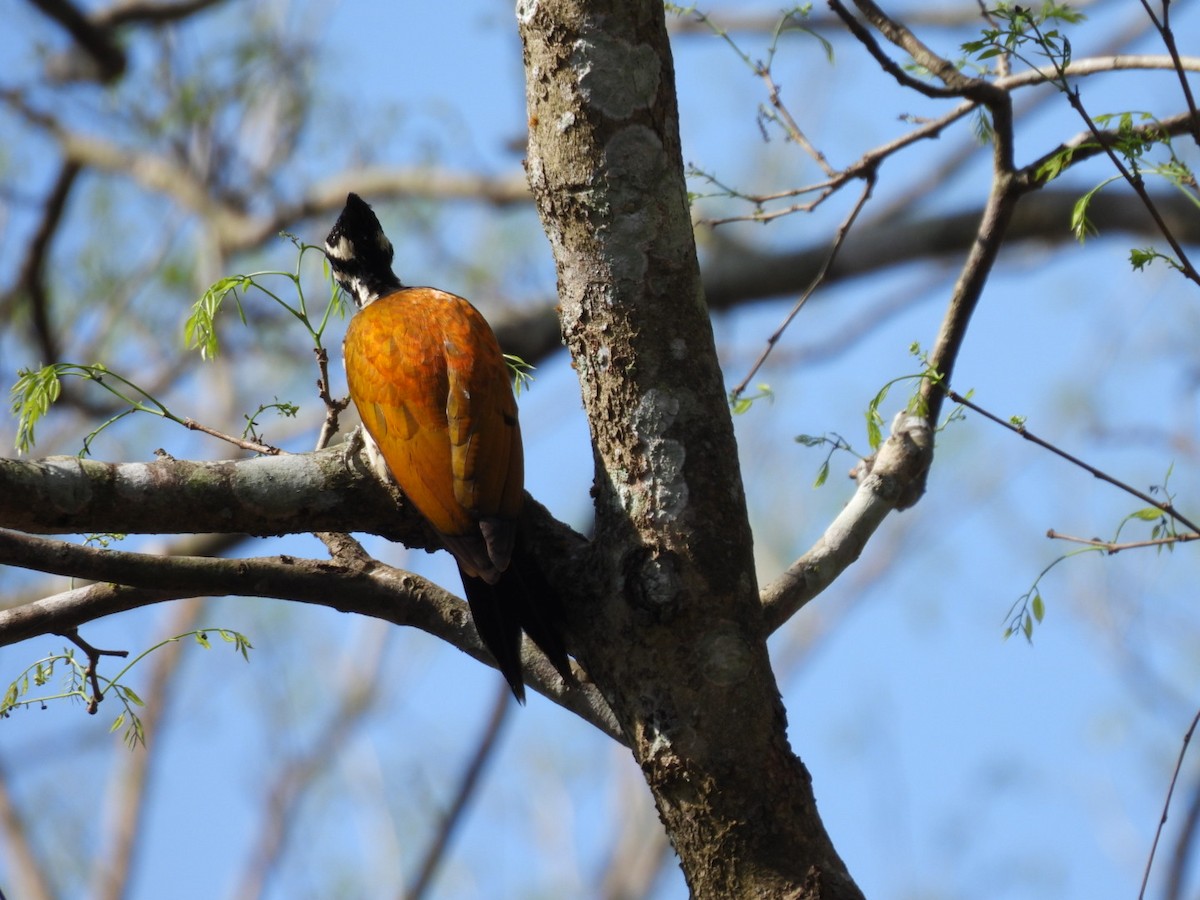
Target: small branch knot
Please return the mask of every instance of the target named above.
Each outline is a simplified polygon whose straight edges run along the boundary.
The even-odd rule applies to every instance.
[[[927,419],[907,411],[900,411],[893,420],[889,437],[875,454],[865,459],[849,474],[861,484],[866,477],[873,476],[878,480],[878,492],[886,496],[898,511],[914,506],[924,493],[927,473],[932,462],[934,446],[933,430]]]

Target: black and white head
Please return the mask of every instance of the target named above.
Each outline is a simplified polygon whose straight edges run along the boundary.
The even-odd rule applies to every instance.
[[[357,306],[361,308],[402,286],[391,267],[394,250],[371,207],[355,193],[349,193],[343,210],[325,241],[325,252],[336,280],[343,290],[353,297]]]

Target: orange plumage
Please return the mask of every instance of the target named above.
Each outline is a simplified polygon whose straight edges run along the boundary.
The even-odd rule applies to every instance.
[[[556,624],[556,608],[546,584],[519,540],[518,527],[523,501],[523,452],[516,405],[508,369],[493,332],[481,314],[464,298],[430,287],[405,287],[391,270],[392,248],[369,206],[352,193],[325,244],[336,280],[360,307],[345,333],[344,354],[349,393],[390,473],[417,510],[430,522],[457,561],[477,629],[519,699],[524,699],[520,657],[521,629],[527,631],[564,676],[569,678],[569,665]]]
[[[493,583],[508,566],[515,526],[523,501],[523,455],[516,406],[504,361],[494,336],[483,317],[465,299],[430,287],[401,289],[367,305],[352,321],[345,339],[345,360],[350,393],[387,466],[410,501],[440,533],[468,573]],[[497,535],[490,548],[483,528]]]

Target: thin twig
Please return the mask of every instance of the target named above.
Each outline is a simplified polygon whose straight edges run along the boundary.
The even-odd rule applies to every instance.
[[[763,80],[767,88],[769,101],[779,115],[790,139],[803,149],[820,167],[826,175],[832,177],[836,175],[836,171],[829,163],[825,155],[810,142],[782,101],[780,88],[773,79],[769,66],[759,65],[757,68],[759,77]]]
[[[1173,67],[1177,73],[1192,121],[1192,137],[1200,147],[1200,115],[1177,48],[1173,31],[1170,26],[1170,0],[1164,0],[1162,5],[1163,13],[1161,21],[1155,14],[1147,0],[1140,1],[1153,25],[1158,32],[1173,62]]]
[[[1080,468],[1097,478],[1106,482],[1156,508],[1185,526],[1192,532],[1200,532],[1200,528],[1176,509],[1171,503],[1158,500],[1076,457],[1032,433],[1022,424],[1018,425],[1003,419],[979,406],[960,394],[947,388],[946,395],[949,399],[977,413]]]
[[[1141,885],[1138,896],[1138,900],[1144,900],[1145,895],[1156,850],[1168,817],[1168,813],[1172,797],[1189,744],[1200,720],[1200,710],[1198,710],[1184,736],[1179,755],[1171,777],[1160,820],[1149,853]]]
[[[1070,84],[1062,60],[1056,55],[1050,53],[1050,60],[1055,72],[1054,84],[1064,93],[1069,103],[1085,123],[1089,131],[1100,144],[1114,167],[1125,181],[1130,185],[1141,200],[1175,255],[1176,267],[1191,281],[1200,285],[1200,273],[1194,268],[1181,243],[1176,237],[1149,195],[1140,171],[1131,171],[1121,160],[1114,149],[1111,141],[1106,142],[1101,130],[1083,105],[1079,88]],[[1049,45],[1035,21],[1030,20],[1034,34],[1044,47]]]
[[[324,348],[316,347],[314,351],[319,371],[319,377],[317,382],[318,396],[326,408],[326,415],[314,449],[319,450],[324,449],[332,438],[339,431],[339,414],[348,407],[350,400],[349,396],[338,401],[332,397],[329,387],[328,354]]]
[[[107,650],[96,648],[81,637],[76,629],[71,629],[57,634],[72,642],[87,655],[88,663],[84,673],[93,690],[87,705],[87,712],[92,715],[96,714],[104,696],[99,684],[98,665],[100,658],[104,656],[111,656],[125,659],[130,653],[125,650]]]
[[[1200,540],[1200,533],[1187,533],[1161,538],[1127,542],[1111,542],[1096,538],[1085,538],[1064,534],[1053,529],[1049,529],[1046,534],[1047,538],[1081,544],[1103,550],[1112,555],[1125,550],[1167,546],[1175,544]]]
[[[265,455],[279,455],[284,452],[280,448],[247,439],[230,435],[190,418],[185,418],[180,421],[189,430],[199,431],[227,442],[243,449]]]
[[[854,206],[844,221],[839,225],[829,252],[824,262],[810,284],[798,299],[775,332],[768,337],[767,344],[745,377],[731,392],[731,396],[734,400],[742,394],[751,380],[763,365],[777,343],[803,306],[824,280],[856,219],[870,197],[875,183],[875,171],[872,169],[863,175],[865,181],[862,192]]]
[[[20,889],[23,900],[53,900],[60,896],[51,884],[46,866],[41,865],[31,837],[33,833],[33,821],[43,821],[44,808],[33,806],[30,816],[18,804],[11,787],[18,781],[12,775],[4,761],[0,759],[0,834],[4,837],[9,884],[14,891]]]
[[[465,809],[475,794],[487,763],[494,755],[503,726],[513,705],[506,685],[498,684],[490,716],[478,739],[475,750],[463,772],[454,799],[440,818],[432,839],[424,854],[416,877],[411,885],[399,895],[406,900],[421,900],[429,889],[435,874],[445,857],[450,840],[462,821]]]
[[[97,900],[117,900],[128,895],[137,849],[141,841],[153,764],[163,745],[154,741],[163,720],[170,710],[169,694],[179,675],[185,643],[173,641],[160,648],[153,658],[146,688],[140,691],[145,705],[141,718],[146,740],[139,752],[126,753],[118,760],[100,829],[107,846],[92,859],[91,896]],[[191,598],[173,607],[170,618],[160,632],[162,640],[188,632],[196,627],[205,601],[200,598]]]
[[[388,683],[380,676],[393,630],[382,623],[368,623],[362,638],[346,655],[354,663],[348,667],[338,696],[331,705],[333,712],[324,722],[308,746],[277,764],[273,779],[263,794],[262,822],[257,830],[257,838],[233,896],[242,900],[256,900],[267,892],[268,884],[285,851],[298,823],[297,810],[318,780],[363,725],[378,697],[381,685]]]

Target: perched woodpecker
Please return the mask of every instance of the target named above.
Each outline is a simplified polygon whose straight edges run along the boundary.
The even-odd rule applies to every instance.
[[[344,360],[350,396],[361,416],[371,450],[456,559],[476,629],[519,701],[525,702],[520,649],[524,630],[565,678],[570,679],[569,664],[559,628],[558,604],[527,549],[519,528],[524,498],[522,441],[509,370],[489,324],[466,299],[432,287],[406,287],[392,270],[393,248],[371,207],[353,192],[324,244],[335,280],[357,305],[344,340]]]

